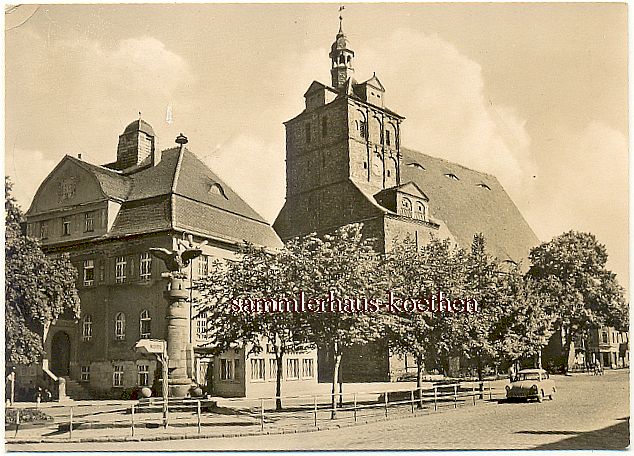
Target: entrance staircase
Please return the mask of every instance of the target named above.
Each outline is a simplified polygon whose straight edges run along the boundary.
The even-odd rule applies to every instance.
[[[90,400],[94,399],[92,393],[80,383],[74,380],[69,377],[65,376],[64,378],[66,382],[66,396],[70,399],[78,401],[81,400]]]

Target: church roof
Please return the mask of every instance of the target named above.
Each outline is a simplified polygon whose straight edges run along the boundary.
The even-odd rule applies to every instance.
[[[476,171],[454,163],[409,149],[402,148],[401,181],[413,181],[429,198],[429,205],[432,216],[442,221],[463,248],[468,248],[475,234],[481,233],[486,237],[488,249],[500,260],[511,260],[518,262],[526,259],[531,248],[538,244],[538,239],[496,177],[485,173]]]

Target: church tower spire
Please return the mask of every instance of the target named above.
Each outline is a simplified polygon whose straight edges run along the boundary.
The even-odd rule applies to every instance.
[[[339,8],[340,13],[339,20],[340,21],[339,30],[333,43],[329,55],[331,62],[331,67],[332,87],[338,90],[344,86],[348,78],[352,77],[354,73],[353,63],[354,51],[350,48],[349,43],[343,29],[343,17],[341,13],[344,8],[343,6]]]

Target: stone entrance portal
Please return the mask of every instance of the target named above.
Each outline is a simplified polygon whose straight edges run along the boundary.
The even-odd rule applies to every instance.
[[[51,370],[56,376],[70,376],[70,354],[71,344],[69,335],[63,331],[55,333],[52,339],[50,360]]]

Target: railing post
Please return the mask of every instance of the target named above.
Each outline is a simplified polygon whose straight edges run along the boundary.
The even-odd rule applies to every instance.
[[[472,388],[473,404],[475,407],[476,403],[476,397],[475,386],[475,382],[472,382]]]
[[[489,382],[489,399],[492,400],[492,393],[490,380]]]
[[[131,407],[131,433],[132,437],[134,437],[135,431],[135,420],[134,422],[135,414],[135,407],[134,403]]]
[[[315,395],[314,398],[314,422],[315,428],[317,425],[317,409],[318,411],[317,404],[317,399]]]
[[[457,408],[457,386],[458,385],[454,384],[454,408]]]
[[[357,394],[355,391],[354,396],[354,421],[357,422]]]
[[[385,417],[389,416],[388,415],[388,393],[386,390],[385,395]]]
[[[14,438],[17,437],[19,427],[20,423],[20,409],[17,409],[16,412],[16,428]]]
[[[434,411],[438,410],[437,409],[437,386],[434,386]]]
[[[263,433],[264,429],[264,400],[262,397],[261,401],[260,412],[261,410],[260,417],[261,430]]]
[[[412,390],[411,393],[411,409],[413,415],[414,413],[414,409],[415,397],[414,390]]]
[[[202,433],[201,432],[201,401],[199,400],[197,400],[197,422],[198,434]]]
[[[422,387],[420,387],[418,388],[419,400],[420,407],[422,410],[423,406],[423,398]]]
[[[72,439],[73,427],[73,408],[71,405],[70,409],[70,413],[69,432],[69,438]]]

